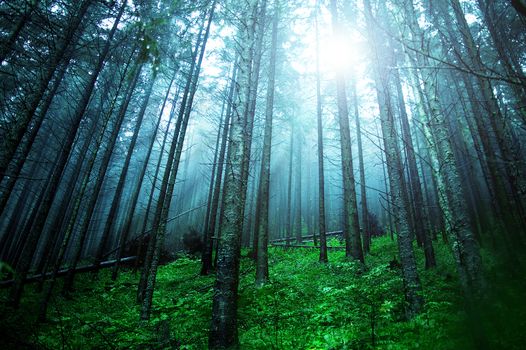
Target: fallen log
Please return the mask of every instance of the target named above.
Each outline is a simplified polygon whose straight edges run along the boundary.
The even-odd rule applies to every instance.
[[[301,245],[289,245],[281,244],[271,243],[271,246],[275,247],[290,248],[302,248],[313,249],[317,249],[321,248],[319,246]],[[328,246],[327,249],[330,250],[345,250],[345,247],[341,246]]]
[[[295,241],[297,237],[287,237],[283,238],[280,238],[269,241],[272,243],[284,242],[291,241]],[[342,235],[344,231],[332,231],[330,232],[326,232],[326,237]],[[312,233],[311,235],[302,236],[302,240],[311,240],[315,237]],[[319,234],[316,234],[316,237],[319,237]]]
[[[77,267],[75,270],[76,273],[88,272],[96,270],[100,268],[105,268],[113,266],[117,263],[122,263],[130,261],[133,261],[138,257],[134,256],[124,258],[120,259],[120,262],[116,260],[103,261],[100,265],[88,265]],[[35,275],[27,277],[24,282],[27,283],[36,282],[42,279],[42,278],[46,279],[52,277],[53,273],[49,271],[48,273]],[[10,286],[14,282],[13,278],[12,280],[0,281],[0,288],[6,288]],[[70,269],[66,268],[65,269],[59,270],[56,276],[65,276]]]

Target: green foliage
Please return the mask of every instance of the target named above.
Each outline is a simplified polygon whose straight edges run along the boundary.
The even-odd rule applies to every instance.
[[[254,263],[248,258],[242,258],[238,308],[241,349],[477,349],[471,338],[472,326],[467,320],[451,254],[446,245],[435,244],[438,266],[435,270],[424,270],[422,253],[416,249],[426,306],[422,313],[410,321],[404,319],[403,283],[399,269],[388,264],[397,254],[396,243],[384,236],[373,240],[372,251],[367,257],[365,266],[345,259],[344,252],[330,252],[330,263],[324,264],[318,263],[318,250],[270,248],[270,283],[260,289],[254,286]],[[20,348],[20,339],[40,348],[57,349],[206,349],[211,311],[214,276],[199,276],[200,261],[182,257],[176,261],[159,269],[151,321],[145,325],[139,322],[139,307],[134,303],[138,276],[124,272],[116,283],[110,282],[109,271],[103,271],[95,281],[89,274],[80,274],[76,292],[70,301],[55,295],[47,323],[35,327],[34,311],[38,306],[39,296],[29,288],[18,313],[4,308],[0,311],[4,315],[0,329],[11,337],[11,348]],[[525,328],[525,307],[519,305],[523,295],[512,282],[501,289],[506,299],[497,299],[494,306],[479,305],[485,331],[493,348],[513,348],[523,340],[520,330]],[[489,276],[503,269],[498,260],[485,252]],[[490,329],[490,317],[499,328]],[[503,313],[514,316],[507,320],[502,317]]]
[[[14,271],[12,267],[8,264],[2,261],[0,261],[0,280],[4,280],[10,273],[14,273]]]

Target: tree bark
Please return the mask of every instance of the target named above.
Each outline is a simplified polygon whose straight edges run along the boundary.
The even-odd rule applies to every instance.
[[[352,81],[352,91],[354,110],[357,138],[359,167],[360,185],[361,198],[362,220],[362,239],[364,252],[370,252],[371,234],[369,226],[366,185],[365,176],[365,168],[363,156],[363,152],[362,139],[357,92],[356,89],[356,82]]]
[[[258,227],[256,227],[258,240],[257,260],[256,269],[256,286],[261,287],[267,283],[269,279],[268,264],[268,251],[269,219],[270,165],[271,158],[272,136],[272,125],[274,102],[274,94],[276,70],[277,42],[278,26],[279,20],[278,13],[275,13],[272,24],[271,56],[269,65],[270,69],[267,90],[264,137],[259,186],[259,202],[261,206],[259,211],[260,219]]]
[[[243,163],[247,161],[244,154],[244,135],[246,131],[245,117],[248,93],[250,89],[250,70],[251,62],[249,61],[250,41],[249,29],[255,21],[254,14],[257,7],[257,0],[249,0],[245,9],[246,17],[246,22],[241,31],[239,45],[240,52],[239,73],[239,81],[236,87],[236,101],[234,105],[231,126],[231,131],[225,176],[223,219],[221,223],[221,236],[218,243],[217,266],[217,272],[212,305],[212,319],[209,336],[209,349],[216,349],[239,348],[237,325],[237,304],[241,238],[243,226],[243,210],[244,206],[243,197],[241,193],[244,188],[243,181]]]
[[[319,217],[318,224],[320,244],[320,262],[324,263],[328,263],[327,244],[326,231],[325,196],[324,158],[323,135],[322,110],[321,89],[319,47],[319,27],[318,23],[319,1],[316,2],[315,19],[316,41],[316,101],[317,105],[316,109],[317,115],[317,139],[318,173],[318,213]]]
[[[343,228],[346,245],[346,257],[350,257],[363,263],[364,259],[359,224],[353,163],[348,114],[345,78],[342,72],[336,72],[337,103],[338,107],[338,118],[340,134],[340,140],[343,186]],[[336,0],[331,0],[332,27],[333,35],[337,35],[340,26],[337,11]]]
[[[210,221],[205,232],[202,260],[201,275],[208,275],[212,267],[212,262],[213,242],[212,238],[215,232],[219,206],[219,202],[221,190],[221,183],[223,175],[223,171],[228,138],[230,128],[232,109],[235,87],[237,82],[238,60],[236,57],[234,64],[230,86],[227,99],[227,107],[226,114],[221,141],[221,147],[218,159],[217,170],[214,187],[214,192],[212,198],[210,214]]]
[[[390,89],[386,68],[389,64],[381,52],[380,43],[385,42],[377,31],[369,0],[364,0],[367,29],[370,42],[373,43],[373,53],[374,57],[373,72],[380,112],[380,116],[389,182],[391,192],[393,213],[397,235],[397,240],[404,284],[404,293],[407,304],[406,309],[406,315],[409,320],[417,315],[422,309],[424,302],[420,281],[417,269],[410,235],[409,216],[409,201],[400,154],[394,116],[394,112],[391,104]]]

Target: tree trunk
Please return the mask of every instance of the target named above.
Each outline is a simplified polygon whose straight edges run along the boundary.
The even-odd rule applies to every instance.
[[[25,137],[18,147],[16,156],[11,161],[6,170],[6,176],[3,176],[2,183],[0,190],[0,216],[4,210],[13,189],[20,174],[45,117],[53,99],[64,77],[71,59],[71,51],[65,59],[52,84],[52,86],[43,100],[37,116],[35,117],[31,126],[27,132]]]
[[[274,102],[274,95],[276,68],[277,42],[279,16],[275,12],[272,24],[272,32],[271,51],[269,78],[267,88],[267,92],[264,136],[259,187],[259,195],[258,199],[261,206],[259,212],[260,218],[258,227],[256,227],[258,240],[257,260],[256,269],[256,286],[261,287],[267,283],[269,279],[268,264],[268,246],[269,224],[269,213],[270,169],[272,138],[272,125]]]
[[[152,228],[145,257],[145,259],[139,282],[137,294],[137,303],[142,304],[145,298],[145,294],[149,277],[150,268],[153,262],[161,216],[163,212],[163,204],[165,200],[169,184],[170,174],[174,160],[183,123],[194,78],[194,72],[196,68],[197,55],[201,44],[201,37],[204,25],[204,21],[199,30],[194,50],[192,54],[192,58],[184,91],[182,100],[179,109],[173,137],[167,159],[159,193],[159,200],[157,203],[152,225]],[[148,319],[150,310],[146,309],[145,317]]]
[[[212,312],[212,319],[209,337],[209,349],[239,348],[237,325],[237,302],[239,278],[240,249],[243,224],[243,211],[244,205],[242,193],[243,187],[243,163],[247,161],[244,154],[244,142],[246,130],[245,117],[248,93],[250,89],[250,67],[251,63],[248,59],[251,45],[249,32],[255,20],[254,15],[258,0],[249,0],[246,9],[246,24],[241,31],[241,37],[239,43],[241,52],[239,66],[239,81],[237,85],[236,98],[231,125],[231,131],[225,176],[223,219],[221,223],[221,236],[218,243],[217,274],[213,297]]]
[[[219,206],[219,202],[221,190],[221,184],[228,138],[230,127],[232,110],[232,106],[234,95],[235,86],[237,82],[237,70],[238,58],[236,57],[233,69],[230,86],[227,99],[227,107],[223,131],[221,138],[221,147],[218,159],[217,170],[215,181],[210,213],[210,221],[208,225],[208,228],[205,232],[203,253],[202,254],[202,260],[201,275],[207,275],[210,271],[212,267],[213,237],[215,232]]]
[[[328,262],[326,231],[325,196],[324,156],[323,137],[322,110],[321,89],[319,47],[319,31],[318,22],[319,2],[317,1],[317,7],[315,11],[316,48],[316,101],[317,105],[316,109],[317,113],[317,139],[318,173],[318,213],[319,217],[318,224],[320,244],[320,255],[319,259],[323,264]]]
[[[295,235],[297,245],[302,243],[302,175],[301,167],[302,167],[301,161],[302,157],[301,146],[303,141],[302,136],[301,129],[294,133],[294,137],[296,137],[296,144],[297,142],[295,153],[296,158],[295,173],[295,213],[294,217],[295,221],[294,228],[295,226]],[[293,121],[294,124],[297,121]]]
[[[377,30],[373,17],[369,0],[365,0],[365,13],[369,40],[373,43],[373,53],[375,59],[373,63],[373,72],[380,112],[381,126],[383,137],[387,168],[392,200],[395,225],[397,232],[397,239],[404,284],[404,293],[407,304],[406,309],[406,315],[409,320],[420,312],[424,304],[424,300],[421,294],[422,290],[414,256],[411,237],[410,238],[409,211],[410,205],[401,161],[393,109],[391,105],[390,89],[386,67],[391,65],[381,53],[380,43],[385,42]]]
[[[407,114],[405,104],[400,77],[397,69],[394,72],[394,82],[396,86],[399,107],[400,111],[402,138],[406,150],[409,173],[409,185],[412,196],[412,207],[414,210],[414,225],[416,237],[419,239],[424,248],[425,264],[426,269],[432,268],[436,266],[436,262],[430,233],[426,227],[425,222],[424,203],[420,178],[418,172],[415,153]]]
[[[128,170],[141,127],[143,123],[144,116],[153,90],[153,87],[157,77],[156,71],[154,70],[147,89],[143,98],[142,104],[135,123],[133,134],[127,149],[124,164],[120,174],[116,189],[112,199],[109,212],[104,227],[95,258],[94,265],[98,265],[102,260],[103,256],[113,225],[116,221],[120,206],[122,196],[128,173]]]
[[[363,157],[362,140],[359,111],[357,91],[356,90],[356,83],[354,80],[352,83],[352,92],[356,127],[358,151],[359,169],[361,198],[362,220],[362,224],[363,248],[366,253],[370,251],[371,238],[371,234],[369,226],[368,217],[367,197],[365,177],[365,167]]]
[[[160,168],[162,164],[163,156],[165,152],[165,148],[167,141],[171,124],[175,115],[176,111],[177,99],[179,95],[179,87],[173,100],[168,122],[166,128],[157,163],[153,178],[153,182],[151,188],[147,206],[142,227],[139,231],[141,236],[140,237],[140,242],[137,249],[136,256],[139,258],[135,261],[134,268],[134,272],[136,272],[141,262],[140,258],[142,255],[142,251],[146,236],[147,228],[151,211],[153,207],[153,201],[159,175]],[[143,260],[142,263],[146,263]]]
[[[359,224],[353,163],[348,114],[345,80],[343,72],[336,72],[337,76],[336,81],[339,129],[340,133],[341,156],[343,185],[343,228],[346,245],[346,257],[350,257],[363,263],[364,259]],[[336,0],[331,0],[332,27],[333,35],[337,35],[340,28],[336,4]]]
[[[294,144],[294,124],[295,123],[291,122],[290,143],[289,162],[288,177],[287,200],[287,205],[288,217],[286,218],[287,222],[287,230],[286,228],[287,235],[287,239],[292,237],[293,220],[292,201],[292,189],[293,167],[293,153],[295,149]],[[290,240],[286,240],[286,245],[290,244]]]

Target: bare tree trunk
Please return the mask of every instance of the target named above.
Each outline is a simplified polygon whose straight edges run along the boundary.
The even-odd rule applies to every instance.
[[[362,232],[363,248],[366,253],[370,251],[371,238],[371,234],[368,219],[367,194],[366,188],[365,173],[365,169],[363,157],[362,140],[359,111],[357,91],[356,90],[356,83],[354,80],[352,83],[352,91],[354,110],[356,127],[358,151],[359,169],[361,198],[362,220]]]
[[[175,127],[174,134],[167,159],[159,193],[159,199],[157,203],[152,225],[152,229],[139,282],[137,294],[137,303],[142,304],[145,298],[145,294],[149,277],[150,268],[152,264],[157,244],[157,236],[159,231],[159,227],[170,179],[170,174],[174,160],[183,123],[186,114],[186,110],[194,79],[194,72],[196,68],[197,55],[201,44],[201,37],[204,25],[204,21],[198,33],[195,48],[192,54],[192,59],[181,103],[179,109],[178,116]],[[146,308],[145,319],[149,318],[148,305]]]
[[[292,230],[293,226],[292,219],[293,221],[292,208],[292,188],[293,166],[293,152],[295,148],[294,145],[294,124],[292,121],[291,123],[290,142],[289,163],[287,197],[287,210],[288,214],[287,221],[287,228],[286,230],[287,234],[287,238],[292,238]],[[290,245],[290,240],[286,240],[286,245]]]
[[[103,258],[104,251],[111,233],[113,225],[116,221],[120,206],[122,196],[128,173],[128,170],[141,127],[143,123],[144,116],[153,90],[153,87],[157,77],[156,71],[154,70],[147,89],[146,90],[142,104],[135,123],[135,127],[133,131],[133,135],[131,139],[126,152],[126,156],[123,167],[121,171],[115,192],[112,199],[110,209],[104,227],[95,258],[94,265],[96,266],[100,264]]]
[[[61,237],[66,231],[68,227],[63,227],[75,213],[73,213],[74,208],[71,208],[71,213],[65,214],[68,210],[68,207],[74,207],[75,201],[70,201],[64,200],[61,204],[50,226],[50,230],[55,230],[55,234],[49,233],[43,249],[43,254],[37,266],[35,274],[42,274],[48,270],[48,266],[52,263],[52,257],[56,257],[54,250],[54,248]],[[64,193],[72,194],[75,193],[75,188],[81,175],[88,178],[90,169],[86,170],[83,175],[82,170],[85,158],[88,153],[91,142],[93,138],[88,136],[95,134],[98,124],[96,121],[92,121],[91,125],[80,151],[79,156],[76,160],[72,170],[72,177],[68,181],[67,188]],[[43,290],[44,279],[42,278],[40,281],[38,289]],[[85,179],[81,182],[81,188],[89,180]],[[102,127],[101,134],[105,131]],[[78,192],[75,196],[79,196]],[[67,221],[65,218],[69,216]]]
[[[302,164],[301,160],[302,156],[301,147],[303,142],[302,137],[301,129],[297,128],[297,132],[295,134],[297,146],[295,152],[296,159],[295,172],[295,213],[294,217],[295,221],[295,236],[297,245],[302,243],[302,175],[301,177],[302,171],[301,170]]]
[[[498,54],[501,65],[509,78],[516,80],[516,84],[509,84],[514,93],[517,101],[517,108],[519,115],[522,119],[523,123],[526,123],[526,77],[517,56],[513,54],[514,48],[507,35],[502,30],[501,19],[496,16],[497,11],[494,0],[478,0],[477,3],[484,17],[484,21],[492,39],[494,47]]]
[[[355,183],[351,144],[347,102],[345,80],[343,72],[337,72],[336,84],[337,92],[338,116],[340,135],[341,156],[343,184],[343,207],[344,225],[343,230],[346,243],[346,256],[364,262],[364,258],[360,232]],[[340,26],[337,13],[336,0],[331,0],[332,27],[334,35],[337,35]]]
[[[136,272],[138,268],[141,263],[140,257],[142,256],[143,247],[145,243],[147,228],[149,221],[150,213],[153,207],[153,201],[156,190],[159,173],[168,138],[170,127],[176,112],[177,99],[179,95],[179,88],[173,100],[168,122],[166,128],[158,159],[153,177],[153,180],[149,197],[146,211],[142,227],[139,231],[141,235],[136,254],[138,258],[135,262],[134,267],[134,272]],[[142,263],[146,263],[143,260]]]
[[[406,110],[400,78],[397,70],[394,70],[394,82],[396,86],[398,100],[400,112],[402,138],[407,154],[407,160],[409,171],[409,186],[412,197],[412,207],[414,210],[414,221],[415,235],[420,241],[424,248],[425,264],[426,269],[432,268],[436,266],[436,262],[430,232],[426,229],[425,224],[424,202],[422,193],[422,189],[417,167],[416,158],[411,134],[409,122]]]
[[[223,171],[228,138],[230,127],[232,110],[232,106],[234,95],[235,86],[237,82],[237,70],[238,58],[236,57],[233,69],[231,81],[227,99],[227,107],[223,131],[221,138],[221,147],[218,159],[217,170],[215,181],[210,213],[210,221],[205,232],[202,260],[201,275],[207,275],[210,271],[212,267],[212,262],[213,242],[212,238],[215,232],[218,213],[221,188],[221,183],[223,175]]]
[[[246,131],[245,115],[246,111],[248,92],[250,88],[250,67],[251,63],[248,59],[250,48],[250,29],[255,20],[254,16],[257,5],[257,0],[249,0],[245,9],[245,25],[241,31],[240,46],[239,80],[236,93],[236,101],[232,118],[224,190],[224,219],[221,224],[221,235],[218,245],[217,274],[213,297],[212,310],[212,319],[209,336],[209,349],[239,348],[237,325],[237,302],[239,278],[240,249],[243,224],[243,211],[244,205],[242,192],[244,188],[243,181],[243,172],[244,164],[247,160],[244,153],[244,135]]]
[[[279,17],[275,12],[272,24],[272,33],[270,67],[267,90],[264,137],[263,146],[263,154],[261,164],[261,168],[259,186],[259,195],[258,200],[261,205],[259,211],[260,219],[258,227],[256,227],[258,240],[257,260],[256,269],[256,285],[260,287],[266,284],[269,280],[268,263],[269,208],[270,167],[272,140],[272,125],[274,102],[274,94],[276,70],[277,41]]]
[[[483,100],[486,111],[490,116],[489,121],[495,133],[497,143],[504,161],[504,167],[507,180],[511,189],[511,198],[513,199],[515,211],[521,227],[526,226],[526,209],[523,204],[526,203],[526,176],[525,163],[520,150],[516,144],[511,140],[509,126],[505,121],[494,94],[492,85],[488,79],[477,76],[477,83],[484,100]],[[484,71],[484,66],[466,20],[460,4],[458,0],[451,0],[451,4],[463,42],[469,64],[477,71]],[[524,233],[519,230],[519,234],[524,238]]]
[[[57,275],[64,260],[68,246],[74,233],[75,226],[84,195],[89,183],[90,175],[94,166],[97,155],[103,141],[104,135],[114,109],[118,95],[124,82],[124,78],[131,62],[132,54],[127,64],[121,79],[115,96],[109,108],[105,113],[100,132],[95,142],[95,150],[88,161],[87,167],[83,181],[73,203],[71,212],[68,224],[62,236],[60,247],[53,268],[51,278],[44,293],[40,306],[38,320],[43,322],[46,318],[48,304],[56,281]],[[83,152],[80,158],[84,159]],[[79,176],[74,173],[74,178]],[[85,145],[90,144],[86,141]],[[79,163],[83,162],[79,159]]]
[[[417,315],[423,307],[424,300],[421,294],[422,290],[418,273],[410,235],[409,216],[410,205],[401,161],[393,109],[391,104],[390,89],[387,70],[389,63],[381,53],[380,43],[384,42],[376,27],[371,10],[370,0],[364,0],[365,13],[369,39],[374,44],[373,49],[374,60],[373,67],[373,72],[380,112],[381,125],[383,137],[387,168],[391,192],[396,232],[403,277],[405,298],[407,303],[406,310],[406,316],[410,319]]]

